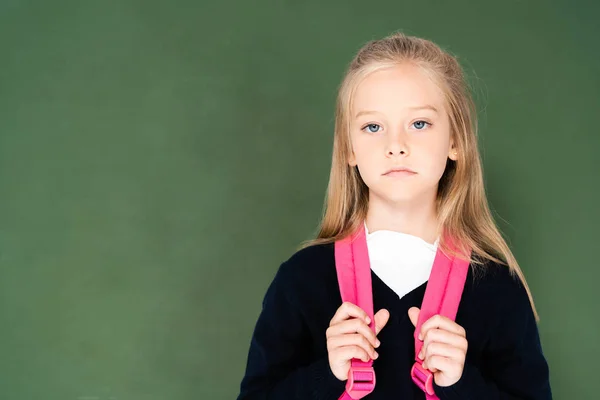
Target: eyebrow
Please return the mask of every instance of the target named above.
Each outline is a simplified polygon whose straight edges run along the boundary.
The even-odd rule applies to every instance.
[[[412,110],[419,110],[426,109],[431,110],[439,114],[439,110],[435,107],[431,105],[424,105],[422,106],[418,106],[410,107],[407,109]],[[358,112],[355,117],[356,118],[366,114],[374,114],[378,112],[374,111],[363,110],[363,111]]]

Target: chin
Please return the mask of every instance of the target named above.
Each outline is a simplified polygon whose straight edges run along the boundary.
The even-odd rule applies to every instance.
[[[370,197],[376,196],[378,200],[390,204],[402,204],[413,203],[416,201],[422,201],[426,198],[428,198],[429,189],[425,189],[422,187],[415,187],[415,185],[407,185],[397,184],[392,186],[386,185],[386,186],[374,191],[370,189]],[[434,192],[438,189],[433,187]]]
[[[397,205],[408,204],[412,203],[417,200],[417,196],[396,196],[394,197],[387,197],[386,200],[389,204]]]
[[[404,190],[406,191],[397,191],[394,193],[387,192],[383,193],[379,193],[375,194],[379,199],[379,200],[389,204],[401,204],[410,203],[414,201],[418,198],[414,192]]]

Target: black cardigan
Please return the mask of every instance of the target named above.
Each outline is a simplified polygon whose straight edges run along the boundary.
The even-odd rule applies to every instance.
[[[334,376],[329,366],[325,333],[333,316],[342,302],[336,275],[333,243],[303,248],[281,264],[263,299],[262,308],[251,339],[245,374],[241,382],[238,400],[277,399],[285,400],[302,399],[337,400],[345,388],[345,383]],[[470,269],[455,321],[466,330],[468,345],[465,367],[461,379],[450,387],[439,387],[434,384],[435,392],[441,400],[476,399],[552,399],[548,365],[542,350],[537,325],[526,291],[518,279],[511,276],[507,266],[489,262],[476,273]],[[382,345],[377,349],[379,356],[373,363],[376,375],[376,388],[366,399],[425,399],[424,393],[411,381],[410,370],[414,362],[414,329],[407,312],[411,306],[420,307],[426,287],[425,283],[401,298],[372,271],[374,312],[384,308],[390,312],[390,319],[378,336]]]

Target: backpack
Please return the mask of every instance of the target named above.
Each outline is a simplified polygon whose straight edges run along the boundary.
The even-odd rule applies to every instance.
[[[430,276],[426,288],[422,305],[414,335],[415,343],[415,363],[411,370],[411,376],[415,384],[425,392],[427,400],[439,400],[433,389],[433,376],[430,371],[422,367],[422,361],[417,357],[423,344],[418,337],[422,324],[434,315],[440,314],[454,321],[462,294],[470,262],[459,258],[450,258],[438,248]],[[356,233],[335,242],[335,263],[342,302],[348,301],[358,306],[366,312],[370,319],[369,327],[375,332],[370,262],[367,248],[365,228],[364,224]],[[376,380],[372,360],[365,362],[359,359],[352,358],[346,388],[338,400],[360,400],[374,390]],[[449,246],[454,249],[452,239]]]

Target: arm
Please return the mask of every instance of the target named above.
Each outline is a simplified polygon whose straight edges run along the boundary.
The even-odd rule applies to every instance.
[[[514,280],[509,284],[510,288],[497,306],[497,323],[491,326],[492,330],[489,342],[483,354],[481,365],[477,366],[467,360],[460,380],[450,387],[433,387],[441,400],[470,399],[503,400],[542,400],[553,399],[549,381],[549,368],[543,353],[536,321],[525,289],[518,281]]]
[[[310,334],[299,308],[290,301],[288,294],[292,288],[293,278],[289,273],[287,265],[283,263],[266,293],[250,344],[245,375],[242,380],[238,400],[315,399],[315,400],[338,399],[344,390],[345,384],[334,376],[330,368],[327,356],[316,360],[310,358]],[[325,340],[325,331],[322,338]]]

